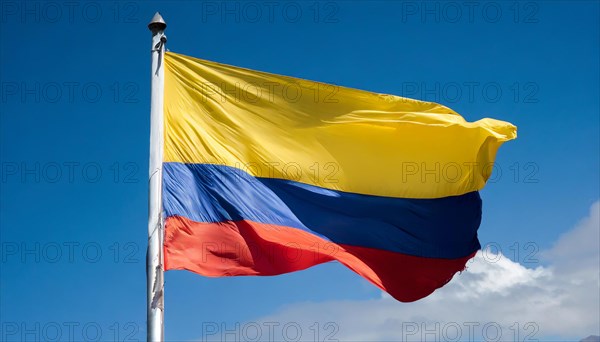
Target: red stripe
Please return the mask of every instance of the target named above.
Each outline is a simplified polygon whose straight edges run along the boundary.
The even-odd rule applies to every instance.
[[[451,280],[455,273],[464,269],[466,262],[476,254],[457,259],[425,258],[377,249],[336,244],[299,229],[260,223],[245,220],[214,223],[203,223],[192,221],[183,217],[168,217],[166,223],[164,248],[166,270],[188,270],[206,276],[214,277],[252,275],[273,275],[297,271],[325,262],[337,260],[368,280],[400,301],[409,302],[425,297]]]

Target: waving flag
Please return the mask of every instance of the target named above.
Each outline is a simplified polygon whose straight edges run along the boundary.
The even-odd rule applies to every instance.
[[[477,232],[481,219],[481,200],[478,192],[489,177],[497,150],[502,143],[516,137],[516,128],[509,123],[490,119],[468,122],[452,110],[442,105],[255,71],[167,52],[165,56],[163,204],[165,219],[164,254],[165,269],[184,269],[207,276],[272,275],[301,270],[320,263],[337,260],[400,301],[412,301],[425,297],[448,282],[480,248]]]

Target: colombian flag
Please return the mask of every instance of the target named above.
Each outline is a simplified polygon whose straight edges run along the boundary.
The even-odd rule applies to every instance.
[[[163,206],[165,221],[164,252],[165,270],[184,269],[207,276],[274,275],[301,270],[322,263],[337,260],[400,301],[409,302],[425,297],[448,282],[480,248],[477,233],[483,211],[479,191],[490,175],[497,150],[502,143],[516,137],[516,127],[509,123],[492,119],[467,122],[459,114],[442,105],[261,72],[217,63],[168,52],[165,56]]]

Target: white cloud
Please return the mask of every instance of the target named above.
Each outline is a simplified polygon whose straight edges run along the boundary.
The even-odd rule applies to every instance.
[[[544,251],[540,254],[544,266],[529,269],[501,255],[486,251],[481,252],[469,263],[466,271],[456,276],[450,283],[427,298],[413,303],[400,303],[385,294],[379,299],[360,301],[343,301],[295,304],[272,315],[255,321],[262,327],[262,339],[267,340],[272,337],[266,335],[265,322],[293,322],[298,326],[288,329],[287,336],[282,331],[282,326],[277,326],[275,332],[280,339],[294,340],[297,327],[301,328],[302,340],[324,340],[328,337],[342,341],[421,340],[517,340],[580,339],[590,335],[600,335],[600,222],[599,217],[600,203],[596,202],[591,208],[590,214],[573,229],[562,236],[551,249]]]

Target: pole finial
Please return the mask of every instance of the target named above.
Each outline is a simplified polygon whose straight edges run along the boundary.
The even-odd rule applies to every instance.
[[[166,29],[167,25],[163,18],[159,12],[156,12],[155,14],[148,25],[148,28],[152,31],[161,31]]]

